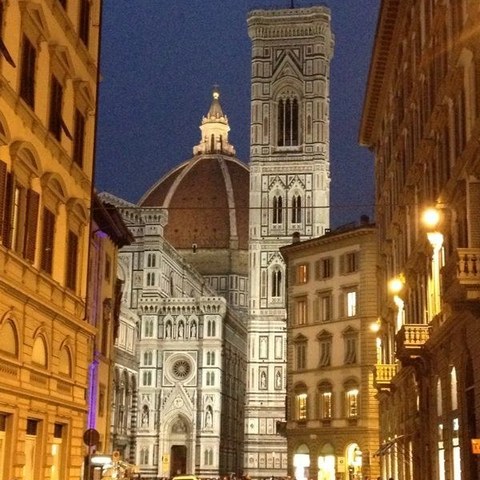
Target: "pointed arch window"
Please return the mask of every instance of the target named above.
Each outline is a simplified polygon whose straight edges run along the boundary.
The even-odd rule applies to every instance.
[[[272,223],[276,225],[281,224],[283,220],[282,221],[283,213],[283,201],[281,195],[277,195],[273,197],[273,216]]]
[[[280,99],[278,103],[278,114],[277,125],[278,129],[277,138],[277,145],[281,147],[294,146],[298,145],[298,140],[299,136],[298,132],[299,126],[298,118],[299,116],[298,101],[297,97],[293,95],[289,95]]]
[[[148,426],[149,422],[149,407],[146,405],[144,405],[142,409],[141,424],[142,427],[144,427]]]
[[[204,461],[205,465],[213,465],[213,450],[209,448],[204,451]]]
[[[213,320],[208,320],[207,325],[207,335],[208,337],[212,337],[216,336],[216,322]]]
[[[282,272],[281,272],[280,268],[277,268],[273,270],[272,275],[272,297],[276,298],[281,297]]]
[[[291,216],[292,222],[293,224],[297,224],[301,223],[302,219],[302,203],[301,196],[299,195],[294,195],[292,199],[291,212]]]
[[[144,365],[146,365],[151,366],[153,363],[153,353],[150,349],[150,351],[145,351],[144,354]]]

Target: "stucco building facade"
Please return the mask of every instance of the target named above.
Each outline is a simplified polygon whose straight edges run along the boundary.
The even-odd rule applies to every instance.
[[[100,18],[100,0],[72,2],[26,1],[0,1],[1,48],[0,59],[0,407],[0,478],[45,479],[80,478],[85,451],[82,437],[86,427],[88,377],[95,327],[87,316],[88,261],[95,119]]]
[[[288,411],[284,433],[288,443],[288,474],[298,480],[313,478],[323,480],[367,478],[376,478],[379,474],[378,443],[378,406],[373,380],[373,368],[376,362],[377,301],[376,255],[377,251],[376,228],[365,216],[359,225],[333,231],[311,240],[297,241],[280,249],[287,266],[287,337],[288,343],[287,366],[287,393]]]

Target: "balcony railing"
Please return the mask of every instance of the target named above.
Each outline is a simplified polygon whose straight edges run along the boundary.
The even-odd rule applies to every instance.
[[[452,258],[444,267],[442,272],[443,276],[444,296],[444,300],[448,302],[452,302],[480,300],[480,248],[458,248]]]
[[[379,390],[383,390],[391,388],[392,381],[396,374],[397,374],[398,366],[397,364],[376,364],[374,372],[374,386]]]
[[[415,358],[421,355],[423,347],[428,340],[430,335],[430,329],[429,325],[423,324],[405,324],[398,332],[396,337],[397,357],[402,361],[407,361]]]

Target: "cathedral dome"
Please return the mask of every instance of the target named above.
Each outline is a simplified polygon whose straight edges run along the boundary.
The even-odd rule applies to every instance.
[[[165,238],[177,249],[248,249],[248,229],[249,175],[248,168],[236,158],[220,154],[202,154],[194,157],[169,172],[146,193],[139,203],[140,206],[160,206],[168,209],[168,222],[164,231]]]
[[[218,89],[214,89],[212,103],[200,126],[201,134],[200,143],[193,148],[194,157],[176,167],[159,180],[140,200],[139,206],[155,206],[167,208],[168,214],[168,222],[164,230],[165,238],[178,250],[226,249],[231,250],[248,250],[249,169],[235,157],[235,150],[228,140],[229,125],[227,117],[220,106]]]

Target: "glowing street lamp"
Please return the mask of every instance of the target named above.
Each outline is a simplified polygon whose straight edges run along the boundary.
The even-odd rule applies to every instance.
[[[395,333],[397,333],[401,328],[404,322],[404,300],[399,296],[404,287],[405,281],[403,275],[400,275],[391,279],[388,283],[388,288],[389,292],[393,295],[393,299],[395,304],[397,308],[397,313],[395,325]]]
[[[435,208],[427,208],[423,213],[421,219],[422,217],[422,222],[425,227],[429,230],[434,231],[439,224],[440,222],[440,215],[439,211]]]
[[[441,312],[440,283],[440,271],[442,264],[442,250],[444,238],[443,234],[437,230],[441,219],[439,210],[434,208],[427,208],[422,215],[422,220],[427,232],[427,238],[432,248],[431,265],[431,272],[428,284],[429,316],[430,321]]]

